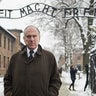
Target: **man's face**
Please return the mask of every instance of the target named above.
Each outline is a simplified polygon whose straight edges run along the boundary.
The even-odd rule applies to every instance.
[[[28,48],[30,49],[34,49],[38,46],[40,39],[40,35],[37,29],[35,28],[30,27],[26,29],[24,33],[24,41]]]

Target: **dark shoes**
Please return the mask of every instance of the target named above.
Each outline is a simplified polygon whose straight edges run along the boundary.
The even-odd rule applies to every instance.
[[[71,90],[70,86],[69,89],[70,90]]]
[[[76,91],[74,88],[73,91]]]
[[[71,90],[71,88],[69,87],[70,92]],[[74,88],[73,91],[76,91]]]

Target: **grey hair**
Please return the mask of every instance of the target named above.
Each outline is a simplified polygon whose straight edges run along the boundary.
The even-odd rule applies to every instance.
[[[27,26],[24,30],[24,35],[26,31],[29,27],[34,28],[38,31],[38,32],[40,36],[40,30],[36,27],[32,25]]]

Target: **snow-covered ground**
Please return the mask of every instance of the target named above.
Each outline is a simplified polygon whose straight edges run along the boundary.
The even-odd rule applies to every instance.
[[[85,75],[81,73],[80,76],[81,77],[80,80],[78,74],[77,77],[75,84],[75,87],[76,91],[70,91],[72,94],[72,96],[73,96],[74,93],[74,96],[92,96],[96,96],[96,94],[92,94],[90,89],[89,86],[86,88],[86,91],[84,91],[85,82],[86,80],[86,76]],[[70,77],[70,76],[69,72],[65,72],[63,71],[61,79],[63,80],[61,81],[67,83],[67,88],[68,88],[71,82]],[[3,77],[0,77],[0,96],[4,96],[3,93],[4,89],[3,84]],[[77,94],[78,95],[76,95],[76,94]],[[70,96],[71,96],[71,95],[70,95]]]
[[[3,77],[0,77],[0,96],[4,96],[3,93],[4,89],[3,84]]]
[[[80,73],[80,78],[79,78],[79,75],[76,76],[77,77],[75,82],[75,89],[76,89],[76,91],[70,91],[72,94],[74,94],[74,96],[96,96],[96,94],[92,94],[92,92],[91,93],[90,86],[87,86],[86,91],[84,91],[85,82],[86,82],[86,75],[85,74]],[[69,88],[69,86],[71,82],[71,80],[70,80],[70,75],[69,72],[65,72],[63,71],[63,73],[62,73],[62,78],[61,79],[62,79],[62,82],[64,82],[67,83],[67,88]],[[76,95],[76,94],[78,94]],[[73,96],[73,95],[72,96]]]

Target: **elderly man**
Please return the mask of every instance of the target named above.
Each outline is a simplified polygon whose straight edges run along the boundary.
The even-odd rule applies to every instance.
[[[29,25],[31,26],[27,26],[24,31],[24,41],[26,45],[25,44],[24,48],[12,56],[10,62],[8,69],[4,77],[4,96],[58,96],[60,87],[61,85],[61,81],[59,75],[59,73],[57,67],[56,61],[54,55],[50,52],[43,49],[42,48],[39,43],[40,39],[40,31],[35,26]]]

